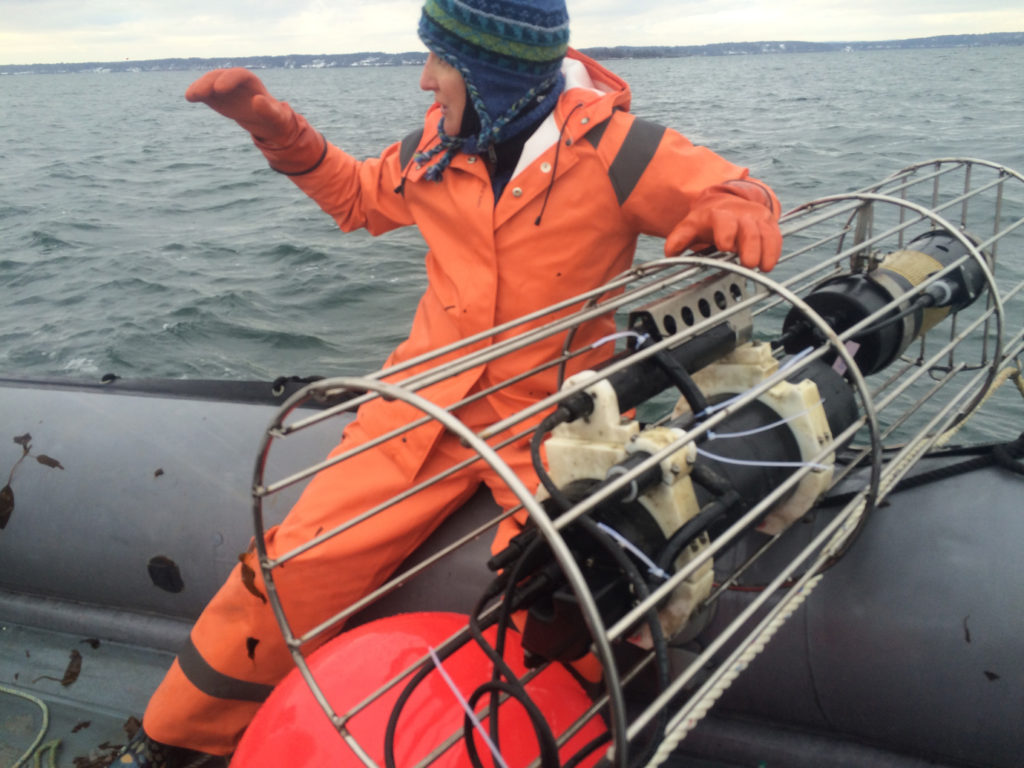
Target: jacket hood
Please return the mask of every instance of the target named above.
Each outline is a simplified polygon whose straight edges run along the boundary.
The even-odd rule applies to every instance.
[[[620,77],[589,57],[570,47],[562,65],[562,72],[566,79],[565,92],[575,89],[590,90],[597,99],[611,98],[611,107],[624,111],[629,111],[631,103],[631,92],[628,84]]]

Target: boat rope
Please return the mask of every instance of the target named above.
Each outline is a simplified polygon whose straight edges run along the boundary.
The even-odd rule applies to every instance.
[[[981,399],[978,400],[971,412],[966,415],[960,422],[942,434],[936,443],[938,447],[945,446],[952,438],[998,389],[1009,379],[1013,379],[1020,393],[1024,398],[1024,379],[1020,366],[1015,367],[1009,366],[1000,371]]]
[[[1023,432],[1016,440],[991,446],[986,453],[973,459],[906,478],[895,487],[894,491],[904,490],[994,465],[1000,466],[1020,474],[1024,474],[1024,437]]]
[[[56,768],[55,758],[57,749],[60,743],[60,739],[55,739],[41,745],[49,728],[49,708],[43,700],[31,694],[0,684],[0,693],[24,699],[38,706],[41,712],[41,726],[31,745],[13,764],[10,768],[19,768],[26,763],[29,757],[33,757],[33,768],[41,768],[41,758],[43,753],[49,750],[49,757],[48,764],[49,768]]]
[[[1016,440],[985,446],[985,452],[967,460],[903,478],[889,492],[894,493],[923,486],[935,482],[994,466],[999,466],[1019,474],[1024,474],[1024,432]],[[820,508],[833,507],[848,503],[858,492],[852,491],[845,493],[828,496],[819,503]],[[925,455],[932,457],[942,457],[942,451]],[[948,455],[957,455],[950,451]]]
[[[803,603],[823,576],[819,574],[808,580],[801,589],[790,594],[783,610],[777,611],[771,621],[759,631],[748,636],[745,647],[741,648],[738,656],[722,666],[715,682],[706,692],[694,698],[688,708],[691,712],[669,731],[645,768],[657,768],[667,761],[689,733],[705,716],[735,680],[761,652],[777,631]]]
[[[645,768],[658,768],[670,758],[677,747],[718,701],[722,695],[763,650],[782,625],[800,608],[823,577],[823,572],[829,562],[841,552],[858,530],[867,508],[866,501],[863,497],[856,505],[844,513],[844,518],[822,549],[813,563],[793,584],[795,588],[784,593],[779,601],[730,655],[709,677],[705,683],[684,706],[669,725],[665,736]],[[879,491],[883,497],[887,492],[892,480],[883,477]]]
[[[47,768],[57,768],[56,761],[56,755],[58,747],[60,746],[61,740],[58,738],[42,744],[33,756],[33,768],[42,768],[41,762],[43,753],[48,751],[49,758],[47,762]]]
[[[979,453],[974,458],[958,463],[903,478],[891,488],[892,493],[906,490],[992,466],[999,466],[1019,474],[1024,474],[1024,432],[1014,440],[984,447],[985,453],[972,449],[971,453]],[[1012,378],[1024,398],[1024,376],[1020,367],[1009,367],[1002,370],[970,414],[942,435],[937,442],[937,446],[944,446],[996,390]],[[855,496],[856,491],[828,496],[819,503],[819,507],[833,507],[846,504]],[[942,456],[944,451],[936,451],[925,455],[930,456]],[[945,455],[957,455],[957,449],[950,449]],[[958,454],[964,455],[961,449]]]

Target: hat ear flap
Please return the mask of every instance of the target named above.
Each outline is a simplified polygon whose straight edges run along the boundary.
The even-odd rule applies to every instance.
[[[463,77],[467,91],[467,109],[457,135],[450,136],[442,131],[442,139],[449,138],[445,157],[449,160],[460,147],[469,153],[485,152],[546,116],[554,108],[555,98],[564,86],[560,65],[568,49],[568,18],[564,0],[425,0],[418,28],[419,36],[429,50],[457,69]],[[438,177],[447,165],[443,159],[436,164]],[[476,124],[466,120],[470,112],[475,112]]]

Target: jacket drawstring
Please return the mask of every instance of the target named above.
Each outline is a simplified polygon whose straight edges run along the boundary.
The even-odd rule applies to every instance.
[[[556,150],[550,180],[546,190],[541,209],[534,223],[536,226],[540,226],[555,180],[559,159],[563,136],[569,121],[574,112],[584,106],[583,102],[579,102],[569,113],[566,117],[561,127],[556,145]]]

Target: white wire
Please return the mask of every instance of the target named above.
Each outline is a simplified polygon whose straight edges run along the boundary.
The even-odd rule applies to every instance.
[[[665,580],[669,579],[669,575],[655,563],[641,550],[617,531],[604,523],[598,522],[596,524],[598,528],[609,536],[624,549],[633,554],[647,566],[648,572]]]
[[[624,338],[635,338],[642,344],[651,338],[647,333],[642,334],[635,331],[626,331],[616,332],[603,337],[592,343],[591,349],[595,349],[609,342]]]
[[[472,722],[474,727],[480,734],[491,751],[496,763],[503,768],[509,768],[493,741],[492,741],[483,725],[443,666],[433,647],[428,646],[429,654],[437,670],[456,698]],[[492,713],[493,718],[497,713]]]
[[[812,346],[808,346],[798,353],[794,355],[787,360],[780,366],[779,371],[786,371],[794,366],[805,357],[812,353],[814,349]]]
[[[740,393],[718,404],[708,406],[700,412],[695,414],[694,418],[699,419],[709,416],[744,397],[746,393]],[[813,351],[813,347],[807,347],[784,362],[779,368],[779,372],[783,372],[793,367],[801,360]]]
[[[770,430],[790,422],[807,414],[810,409],[806,409],[798,413],[770,424],[743,431],[730,433],[719,433],[709,429],[706,434],[709,440],[721,438],[730,438],[743,437]],[[818,405],[822,405],[825,400],[819,400]]]
[[[814,469],[827,470],[830,466],[809,462],[762,461],[735,459],[717,455],[697,447],[697,453],[707,458],[724,463],[743,466],[766,467],[792,467],[796,468],[805,467],[810,467]]]

